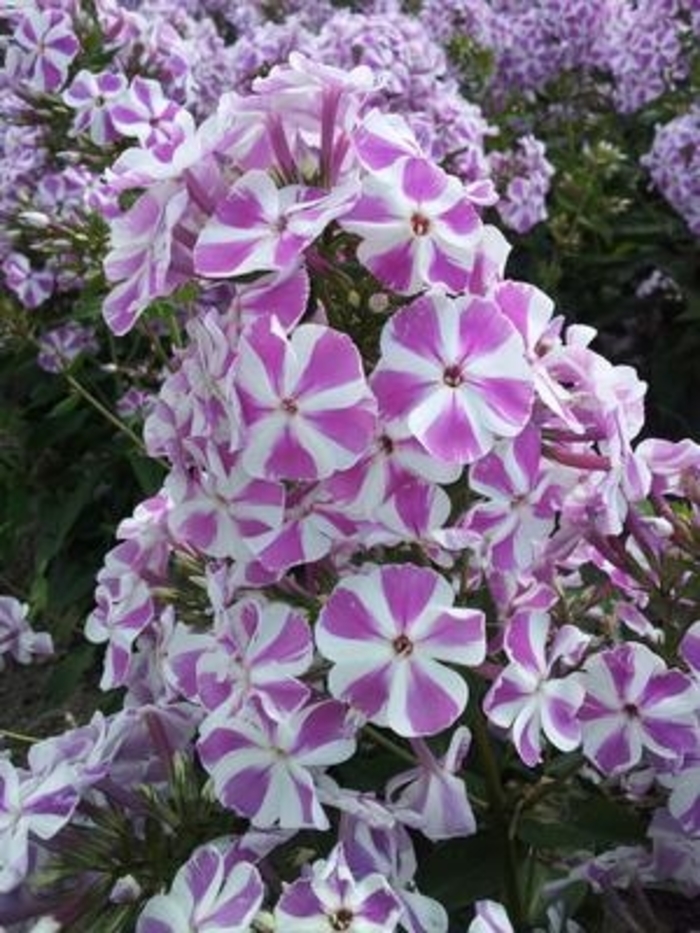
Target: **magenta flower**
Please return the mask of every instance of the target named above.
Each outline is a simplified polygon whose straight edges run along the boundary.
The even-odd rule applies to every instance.
[[[342,845],[337,845],[327,860],[314,863],[310,877],[297,880],[285,888],[275,910],[275,930],[279,933],[307,933],[324,930],[348,933],[392,933],[402,913],[401,903],[380,873],[372,873],[359,880],[354,877],[347,863]]]
[[[194,122],[190,114],[164,94],[161,85],[158,81],[135,76],[129,87],[110,108],[110,116],[112,124],[117,131],[123,135],[137,137],[142,147],[174,147],[192,134]]]
[[[347,577],[336,587],[321,613],[316,628],[316,641],[320,652],[333,663],[327,684],[333,695],[357,707],[372,721],[406,736],[434,734],[451,725],[464,710],[468,697],[467,685],[461,676],[440,662],[474,666],[482,662],[485,655],[485,623],[482,611],[453,607],[454,594],[448,583],[435,571],[406,564],[375,567],[370,572]]]
[[[446,287],[452,291],[461,291],[468,284],[482,230],[480,219],[461,182],[443,171],[427,159],[407,157],[397,160],[382,170],[364,177],[360,200],[339,221],[344,228],[362,238],[357,254],[360,261],[383,283],[398,292],[411,295],[431,285]]]
[[[546,464],[540,458],[541,445],[539,431],[529,426],[511,442],[504,441],[472,467],[468,484],[473,491],[487,497],[487,501],[477,503],[469,512],[464,523],[469,530],[477,532],[484,537],[488,548],[489,562],[498,570],[514,572],[532,565],[543,549],[547,539],[554,528],[559,489],[552,475],[543,468]]]
[[[583,682],[587,695],[578,715],[583,725],[583,751],[604,774],[621,774],[638,764],[645,750],[665,760],[676,761],[698,748],[698,691],[692,680],[678,670],[668,670],[662,659],[642,644],[627,643],[595,655],[588,660],[583,671]]]
[[[197,849],[177,873],[168,893],[156,895],[147,902],[137,921],[136,933],[247,933],[251,922],[261,905],[264,891],[258,871],[251,863],[239,862],[231,866],[227,854],[214,843]]]
[[[357,194],[354,186],[338,188],[329,192],[300,185],[291,185],[278,189],[268,173],[261,170],[250,170],[235,183],[199,236],[194,253],[196,270],[200,275],[215,278],[244,275],[253,272],[281,271],[295,265],[299,256],[322,232],[330,221],[346,210]]]
[[[288,337],[277,321],[262,320],[241,338],[235,381],[247,430],[247,441],[242,454],[242,466],[253,476],[269,479],[296,480],[316,480],[351,466],[360,459],[372,440],[376,418],[376,402],[365,381],[360,354],[349,337],[325,326],[309,324],[300,326]]]
[[[581,728],[576,716],[584,698],[584,690],[576,674],[560,677],[553,676],[553,671],[558,661],[577,651],[585,636],[572,626],[562,626],[556,634],[551,649],[547,651],[550,622],[547,613],[539,611],[520,611],[509,621],[504,641],[504,650],[510,662],[497,678],[484,700],[484,711],[494,725],[511,730],[513,742],[522,760],[531,768],[542,760],[540,732],[544,732],[549,741],[562,751],[573,751],[581,742]]]
[[[522,339],[495,304],[480,298],[452,298],[439,294],[431,294],[414,302],[393,316],[384,329],[381,342],[382,356],[371,383],[386,417],[405,417],[412,433],[432,455],[446,462],[468,464],[484,456],[494,445],[498,437],[512,437],[520,433],[530,416],[533,394],[531,369],[526,360]]]
[[[356,750],[345,706],[332,700],[311,703],[280,720],[269,718],[254,700],[236,719],[232,719],[226,710],[210,715],[202,725],[198,751],[203,765],[212,776],[215,792],[222,804],[249,818],[256,828],[268,828],[278,824],[282,828],[297,829],[303,827],[329,828],[329,822],[319,802],[311,769],[323,768],[347,760]]]
[[[58,9],[37,10],[29,8],[21,18],[6,51],[5,68],[10,79],[20,85],[24,82],[26,89],[43,93],[51,93],[60,89],[66,81],[70,65],[80,49],[70,18],[66,13]]]
[[[173,536],[179,541],[209,557],[249,560],[256,540],[282,524],[285,492],[281,484],[252,478],[235,461],[231,464],[211,456],[211,471],[202,471],[197,478],[188,480],[186,476],[172,473],[167,481],[175,503],[168,516],[168,526]]]

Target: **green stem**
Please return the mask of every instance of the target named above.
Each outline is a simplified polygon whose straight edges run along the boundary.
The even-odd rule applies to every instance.
[[[362,730],[372,741],[375,744],[382,747],[409,764],[414,768],[418,764],[417,759],[409,752],[385,736],[371,725],[365,725]]]
[[[69,373],[64,373],[65,377],[72,388],[93,407],[116,428],[122,433],[126,435],[143,453],[146,453],[145,445],[135,432],[133,431],[117,417],[73,376]]]
[[[24,743],[33,744],[39,741],[38,737],[34,737],[4,729],[0,729],[0,736]]]
[[[503,838],[504,858],[504,868],[503,879],[509,916],[516,930],[521,928],[524,921],[524,913],[518,875],[518,863],[515,839],[511,838],[507,799],[501,780],[499,771],[485,723],[478,709],[471,718],[472,734],[483,769],[486,783],[487,793],[496,824]]]

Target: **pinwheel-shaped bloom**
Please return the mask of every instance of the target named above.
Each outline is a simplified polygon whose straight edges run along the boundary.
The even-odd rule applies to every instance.
[[[51,637],[47,632],[35,633],[32,629],[27,617],[29,607],[11,596],[0,596],[0,672],[5,667],[5,655],[10,655],[17,663],[28,664],[36,657],[53,654],[53,642]]]
[[[522,339],[513,326],[492,302],[479,298],[451,298],[437,293],[417,300],[394,316],[384,328],[381,344],[382,356],[373,377],[372,386],[387,417],[405,417],[412,433],[432,455],[450,463],[470,463],[484,456],[494,445],[498,437],[512,437],[520,433],[530,415],[533,393],[531,369],[526,360]]]
[[[588,660],[583,671],[586,697],[578,716],[583,723],[583,749],[588,758],[605,774],[621,774],[638,764],[645,749],[664,759],[673,761],[698,748],[698,689],[690,678],[678,670],[668,670],[662,659],[643,644],[627,643],[595,655]]]
[[[314,827],[327,830],[330,825],[318,799],[311,768],[322,768],[349,759],[355,751],[355,743],[344,705],[331,700],[314,703],[292,713],[281,721],[269,718],[254,699],[242,714],[233,720],[226,711],[212,714],[203,724],[198,749],[203,765],[212,776],[217,797],[224,805],[249,818],[256,828],[268,828],[277,824],[282,828]]]
[[[342,845],[334,847],[327,861],[315,862],[310,877],[297,880],[285,889],[275,910],[275,930],[279,933],[309,933],[313,931],[342,931],[346,933],[390,933],[394,930],[402,912],[401,903],[380,873],[372,873],[358,880],[354,877],[346,861]]]
[[[193,133],[194,121],[189,113],[167,97],[158,81],[137,76],[132,81],[128,90],[121,94],[119,100],[110,108],[110,115],[113,126],[123,135],[137,137],[142,147],[176,146]],[[163,155],[168,150],[163,148]]]
[[[235,381],[247,430],[247,441],[242,456],[243,467],[253,476],[269,479],[297,480],[317,480],[349,467],[359,460],[371,442],[376,422],[376,402],[365,381],[360,354],[350,338],[326,326],[309,324],[300,326],[288,338],[277,319],[259,321],[241,340]]]
[[[585,636],[572,626],[563,626],[557,633],[550,651],[546,648],[550,627],[548,614],[540,611],[520,611],[509,621],[503,647],[510,662],[494,683],[484,700],[484,709],[491,722],[500,727],[511,729],[514,744],[522,760],[530,767],[541,761],[541,730],[553,745],[563,751],[571,751],[580,744],[581,728],[576,716],[584,698],[584,690],[576,675],[553,677],[553,668],[560,659],[577,653]]]
[[[80,49],[80,45],[74,33],[71,18],[64,12],[58,9],[37,10],[31,8],[32,4],[28,4],[29,9],[22,17],[7,49],[5,66],[8,76],[18,82],[24,82],[29,90],[51,93],[60,89],[66,80],[70,65]]]
[[[257,869],[246,861],[231,865],[224,852],[213,844],[199,848],[179,870],[168,893],[156,895],[148,901],[137,922],[136,933],[240,933],[250,930],[250,923],[262,903],[263,885]]]
[[[303,705],[310,692],[296,677],[306,672],[312,661],[313,645],[309,626],[303,616],[281,603],[265,604],[253,599],[245,599],[220,614],[216,630],[216,650],[203,653],[196,664],[196,678],[199,694],[205,706],[211,710],[226,702],[230,708],[238,709],[251,694],[258,697],[267,715],[277,718]]]
[[[543,469],[545,465],[540,456],[540,433],[529,425],[513,442],[505,441],[473,466],[468,482],[472,490],[487,497],[487,501],[478,503],[470,510],[465,523],[468,528],[481,534],[487,543],[490,561],[497,570],[514,571],[530,566],[535,560],[554,528],[559,489],[552,476]]]
[[[453,291],[461,291],[468,284],[482,230],[480,219],[461,182],[426,159],[409,156],[398,160],[381,171],[364,177],[361,199],[340,221],[344,228],[362,238],[357,257],[379,280],[396,291],[406,294],[416,293],[431,285],[446,287]]]
[[[317,646],[323,655],[334,663],[328,682],[331,693],[358,708],[372,721],[406,736],[434,734],[451,725],[464,710],[468,697],[467,685],[461,676],[440,662],[447,661],[462,665],[478,665],[485,657],[485,623],[482,611],[452,607],[454,595],[448,583],[435,571],[406,564],[377,567],[368,573],[347,577],[335,589],[320,615],[316,629]]]
[[[108,71],[95,74],[84,68],[75,77],[62,96],[65,103],[75,111],[72,130],[74,134],[88,133],[93,142],[101,146],[116,140],[119,135],[111,119],[110,110],[127,89],[127,81],[124,75]]]
[[[358,194],[354,186],[338,188],[330,192],[292,184],[279,190],[267,172],[253,168],[239,179],[201,232],[194,253],[196,271],[201,275],[214,278],[244,275],[251,272],[280,271],[294,265],[303,250],[319,236],[330,221],[345,210]]]

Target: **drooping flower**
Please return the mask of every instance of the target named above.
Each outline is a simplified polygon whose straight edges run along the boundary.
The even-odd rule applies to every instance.
[[[452,724],[465,708],[468,696],[467,685],[461,676],[441,662],[469,665],[479,664],[485,656],[484,616],[481,611],[453,607],[454,594],[448,583],[436,571],[407,564],[375,567],[369,573],[345,577],[335,589],[320,614],[316,629],[317,646],[323,655],[334,663],[327,682],[333,695],[357,707],[373,722],[393,729],[401,735],[413,736],[437,733]]]

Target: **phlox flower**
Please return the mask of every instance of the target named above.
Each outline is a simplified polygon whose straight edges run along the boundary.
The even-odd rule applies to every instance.
[[[194,252],[195,270],[199,275],[216,278],[242,275],[254,272],[281,271],[295,264],[302,253],[336,216],[344,212],[357,196],[356,185],[340,187],[329,192],[300,185],[291,185],[278,189],[268,172],[251,169],[237,181],[200,233]]]
[[[311,703],[279,720],[268,717],[259,703],[252,701],[235,719],[225,710],[210,715],[203,723],[197,748],[202,764],[212,777],[216,795],[223,805],[250,819],[255,828],[268,828],[277,825],[281,828],[313,827],[324,830],[329,828],[329,822],[320,804],[314,784],[313,769],[322,768],[347,760],[354,754],[355,744],[345,705],[332,700]]]
[[[576,716],[584,698],[584,690],[576,674],[560,677],[552,676],[557,662],[580,651],[586,637],[572,626],[563,626],[556,632],[551,648],[547,652],[547,641],[550,631],[549,616],[543,611],[520,611],[509,621],[504,640],[504,650],[510,662],[497,678],[484,699],[484,712],[494,725],[511,730],[513,742],[522,760],[531,768],[542,760],[541,730],[553,745],[563,751],[573,751],[581,742],[581,728]]]
[[[326,326],[311,324],[301,325],[288,337],[275,318],[260,321],[241,337],[235,380],[247,431],[241,465],[253,476],[268,479],[295,480],[318,480],[357,463],[371,442],[376,422],[376,403],[364,377],[360,354],[350,338]]]
[[[215,457],[212,452],[209,470],[201,471],[195,479],[173,472],[166,482],[174,503],[168,517],[168,527],[176,540],[210,557],[221,558],[249,559],[256,539],[281,525],[283,514],[285,493],[281,484],[253,478],[243,470],[238,462]]]
[[[678,670],[668,670],[662,659],[643,644],[626,643],[592,656],[583,668],[583,682],[586,692],[585,700],[578,714],[582,724],[584,753],[603,773],[614,775],[624,773],[639,763],[645,750],[661,758],[673,762],[698,748],[698,691],[692,680]]]
[[[47,841],[57,834],[70,819],[78,803],[79,795],[74,786],[74,772],[68,765],[60,764],[45,774],[34,775],[16,768],[9,760],[0,758],[0,894],[13,890],[24,878],[28,870],[29,860],[29,840],[30,834]]]
[[[112,121],[110,113],[111,108],[126,91],[127,81],[124,75],[108,71],[104,71],[96,74],[86,69],[82,69],[63,93],[62,98],[67,105],[76,111],[73,121],[72,133],[77,134],[87,133],[96,145],[103,146],[115,141],[119,135]]]
[[[1,266],[6,286],[14,293],[25,308],[31,310],[37,308],[47,300],[53,292],[56,284],[56,277],[54,272],[47,268],[41,269],[32,268],[29,260],[24,254],[16,252],[9,252],[5,258]]]
[[[416,828],[432,840],[466,837],[476,832],[476,822],[467,795],[464,780],[457,775],[468,752],[471,738],[469,730],[465,727],[459,727],[453,733],[446,753],[441,760],[435,758],[424,740],[414,740],[412,744],[419,760],[418,767],[395,776],[387,784],[386,797],[398,819],[407,825]]]
[[[446,462],[468,464],[482,457],[494,446],[498,437],[512,437],[520,433],[530,416],[533,394],[531,369],[525,358],[523,342],[513,326],[492,302],[479,298],[453,298],[434,293],[412,303],[394,315],[384,328],[381,340],[381,359],[373,375],[372,386],[387,417],[405,417],[410,430],[430,454]]]
[[[250,928],[250,924],[261,905],[264,891],[258,870],[251,863],[241,862],[234,864],[215,843],[199,847],[178,871],[168,892],[151,898],[146,904],[137,921],[135,933],[246,933]]]
[[[199,695],[207,709],[214,709],[226,702],[228,710],[238,710],[251,695],[258,697],[267,715],[276,718],[302,706],[309,695],[309,689],[296,678],[306,672],[312,661],[313,645],[309,625],[301,614],[280,603],[265,603],[252,599],[244,599],[218,614],[215,631],[216,643],[214,650],[203,653],[197,662],[195,674]]]
[[[5,60],[5,69],[9,78],[33,91],[51,93],[60,89],[66,81],[70,64],[81,49],[75,34],[70,16],[58,9],[28,9],[19,21],[7,49]]]
[[[147,148],[170,147],[177,145],[193,133],[194,122],[190,114],[164,94],[161,84],[156,80],[135,76],[127,91],[123,92],[110,109],[110,118],[115,129],[123,135],[136,137],[142,146]]]
[[[454,594],[446,580],[433,570],[407,564],[376,567],[367,573],[348,576],[338,584],[320,614],[315,631],[318,650],[334,664],[328,676],[330,693],[356,707],[372,721],[406,736],[434,734],[451,725],[464,710],[468,696],[467,685],[461,676],[440,662],[444,661],[471,666],[481,663],[485,654],[484,614],[480,611],[453,607]]]
[[[173,252],[173,231],[188,207],[188,197],[185,189],[174,183],[164,183],[146,190],[125,214],[113,221],[111,225],[110,250],[104,261],[105,275],[109,281],[118,283],[107,296],[103,306],[103,314],[110,330],[121,337],[132,328],[139,315],[154,298],[166,295],[186,279],[171,267]]]
[[[400,921],[401,928],[409,933],[446,933],[449,924],[447,912],[440,902],[423,894],[418,890],[414,879],[418,868],[414,846],[409,834],[400,822],[368,822],[365,814],[344,812],[341,819],[339,834],[348,863],[356,878],[363,878],[376,872],[386,879],[402,906]]]
[[[472,491],[486,497],[486,501],[477,503],[469,512],[463,523],[467,528],[483,536],[487,545],[489,562],[498,570],[512,572],[532,565],[555,526],[555,517],[559,496],[559,488],[552,473],[544,469],[546,462],[541,459],[540,434],[533,426],[529,426],[512,441],[503,441],[471,468],[469,484]]]
[[[370,874],[359,880],[354,877],[347,863],[342,845],[337,845],[326,861],[318,861],[313,865],[310,877],[297,880],[285,888],[275,910],[275,930],[279,933],[309,933],[320,930],[339,931],[343,933],[392,933],[401,915],[401,904],[380,873]]]
[[[468,284],[482,230],[481,221],[461,182],[426,159],[407,156],[364,178],[361,196],[352,209],[340,219],[341,227],[362,238],[357,253],[359,259],[382,283],[403,294],[414,294],[431,285],[460,291]]]
[[[10,596],[0,596],[0,671],[4,670],[6,654],[19,663],[26,664],[30,663],[35,656],[49,655],[53,653],[53,642],[51,636],[47,633],[34,633],[27,618],[29,606]]]

